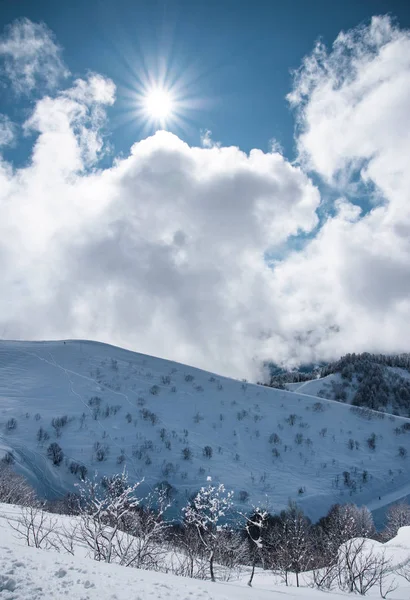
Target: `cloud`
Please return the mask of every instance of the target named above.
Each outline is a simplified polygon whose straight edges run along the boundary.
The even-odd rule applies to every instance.
[[[71,91],[53,100],[46,98],[39,102],[27,126],[36,127],[39,132],[31,164],[11,177],[8,196],[0,204],[7,209],[0,220],[7,232],[2,286],[9,291],[0,301],[0,327],[10,337],[55,337],[76,336],[96,338],[131,347],[140,351],[167,357],[240,376],[254,371],[252,360],[259,351],[260,337],[271,320],[271,272],[264,260],[264,252],[300,229],[308,231],[316,224],[315,209],[319,200],[318,192],[302,172],[285,161],[281,155],[254,150],[248,156],[236,148],[192,148],[171,133],[161,132],[134,145],[129,157],[117,160],[112,168],[90,172],[85,168],[81,122],[87,116],[87,107],[80,103],[71,104]]]
[[[96,74],[78,80],[69,88],[38,100],[22,129],[37,133],[29,164],[16,170],[3,161],[0,172],[0,286],[8,291],[0,299],[0,329],[5,337],[32,338],[84,337],[98,339],[239,376],[253,374],[257,366],[252,361],[261,352],[260,341],[274,325],[272,274],[264,258],[265,253],[300,231],[308,232],[318,223],[315,211],[321,198],[307,176],[276,152],[265,153],[256,149],[247,154],[234,147],[191,147],[175,135],[162,131],[133,145],[128,157],[115,159],[111,168],[97,169],[98,159],[104,150],[101,128],[105,120],[105,108],[114,102],[115,88],[112,82]]]
[[[7,116],[0,113],[0,146],[6,146],[10,145],[13,141],[15,136],[14,132],[15,128],[12,122]]]
[[[34,23],[28,19],[24,18],[15,21],[7,27],[5,33],[0,39],[0,56],[3,60],[3,70],[15,92],[19,94],[28,94],[39,85],[46,89],[53,89],[62,78],[68,76],[68,71],[61,58],[61,50],[54,40],[54,35],[44,23]]]
[[[410,95],[410,33],[396,27],[388,17],[374,17],[369,24],[338,35],[330,52],[320,42],[296,74],[294,88],[289,98],[296,110],[299,134],[297,140],[300,161],[304,169],[313,171],[346,197],[338,206],[337,214],[327,220],[314,240],[300,253],[292,255],[279,266],[275,275],[278,287],[290,290],[290,313],[303,316],[297,319],[297,326],[306,329],[300,321],[306,317],[309,329],[316,331],[326,324],[336,326],[335,334],[315,342],[314,356],[333,356],[349,351],[371,350],[393,352],[409,350],[410,321],[410,208],[408,200],[410,181],[408,158],[410,151],[410,114],[408,110],[408,99]],[[357,206],[371,197],[370,210],[361,213]]]
[[[339,35],[330,51],[318,44],[296,75],[290,98],[297,118],[299,166],[289,163],[274,145],[269,153],[254,148],[248,155],[237,148],[214,144],[206,132],[201,147],[191,147],[176,136],[163,130],[134,144],[128,156],[115,158],[111,167],[101,168],[97,162],[104,152],[103,131],[106,126],[106,108],[116,100],[113,82],[95,73],[74,82],[69,88],[39,99],[22,128],[37,133],[29,164],[18,170],[3,160],[0,164],[0,286],[0,329],[4,337],[25,339],[78,337],[98,339],[239,377],[256,377],[261,359],[273,359],[288,364],[335,357],[345,352],[365,350],[392,351],[408,350],[410,334],[410,208],[407,200],[409,185],[410,118],[407,108],[410,86],[410,36],[385,17],[377,17],[367,26]],[[331,214],[318,226],[319,192],[307,175],[311,171],[339,196]],[[304,233],[306,240],[301,251],[290,251],[289,239]],[[361,209],[357,203],[371,195],[370,209]]]
[[[215,142],[212,138],[212,131],[211,131],[207,129],[202,131],[201,132],[201,143],[202,147],[206,148],[219,147],[221,146],[220,142]]]

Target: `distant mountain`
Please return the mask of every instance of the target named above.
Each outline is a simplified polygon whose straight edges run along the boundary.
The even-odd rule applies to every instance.
[[[366,358],[343,358],[337,368],[333,366],[325,378],[294,384],[298,391],[274,389],[230,379],[187,366],[131,352],[107,345],[83,341],[49,342],[4,342],[0,343],[0,459],[14,464],[14,468],[28,478],[42,496],[53,498],[74,490],[74,484],[87,474],[111,475],[126,467],[132,479],[143,479],[147,491],[161,482],[174,497],[176,510],[210,477],[235,491],[235,505],[245,512],[255,503],[267,504],[272,512],[285,508],[289,498],[295,499],[313,520],[323,516],[334,502],[355,502],[376,509],[410,494],[410,420],[316,397],[328,386],[333,391],[338,381],[347,394],[368,379],[360,373],[382,373],[388,368],[393,382],[406,381],[404,366],[374,363]]]
[[[289,372],[279,372],[275,369],[271,376],[269,386],[281,389],[289,389],[293,391],[301,391],[303,382],[303,392],[315,396],[352,404],[356,406],[370,408],[374,410],[409,417],[410,413],[410,354],[388,355],[364,353],[360,354],[347,354],[337,361],[316,367],[309,372],[305,367]]]

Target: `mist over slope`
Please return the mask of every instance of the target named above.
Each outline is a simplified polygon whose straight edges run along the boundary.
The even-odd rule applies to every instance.
[[[297,392],[268,388],[222,377],[197,369],[94,342],[79,341],[53,342],[4,342],[0,343],[0,453],[8,460],[14,461],[15,468],[26,476],[42,496],[53,498],[74,490],[75,483],[85,474],[111,475],[126,467],[132,479],[143,479],[147,491],[161,482],[168,487],[178,509],[210,476],[235,492],[235,503],[242,510],[250,510],[253,503],[264,503],[273,511],[284,508],[289,498],[296,499],[311,519],[318,519],[335,502],[354,502],[375,509],[406,496],[410,491],[409,476],[410,420],[386,415]]]
[[[388,355],[366,353],[358,354],[348,354],[333,362],[314,367],[306,368],[302,367],[293,371],[282,370],[272,367],[270,381],[272,387],[297,391],[324,398],[336,400],[379,411],[410,417],[410,354]]]

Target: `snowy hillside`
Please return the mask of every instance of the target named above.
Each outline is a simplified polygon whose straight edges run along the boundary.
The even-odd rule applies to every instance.
[[[306,572],[301,577],[301,587],[296,588],[294,578],[289,579],[290,586],[286,587],[278,574],[270,570],[257,569],[251,588],[247,586],[250,568],[243,564],[229,581],[210,582],[156,571],[141,570],[112,563],[97,562],[88,557],[81,544],[74,546],[73,553],[67,554],[60,545],[59,552],[51,547],[47,550],[27,546],[26,539],[16,533],[16,526],[21,515],[19,507],[0,504],[0,528],[2,535],[0,542],[0,598],[7,600],[35,600],[68,597],[73,600],[87,599],[110,600],[188,600],[264,600],[280,598],[284,600],[315,600],[323,596],[331,600],[350,596],[336,588],[326,592],[313,588],[313,572]],[[383,582],[383,591],[391,590],[388,596],[391,600],[408,600],[410,593],[410,582],[398,573],[409,575],[408,562],[410,555],[410,527],[402,527],[395,538],[384,544],[367,539],[365,552],[374,556],[384,557],[389,566]],[[69,523],[75,528],[76,517],[48,515],[46,523],[52,526],[53,535],[59,531],[68,531]],[[378,582],[365,593],[367,598],[380,598]]]
[[[290,498],[295,499],[312,519],[318,519],[334,502],[354,502],[375,509],[406,496],[410,490],[410,466],[408,458],[410,447],[410,420],[384,415],[307,395],[307,385],[295,392],[274,389],[229,379],[179,364],[142,355],[94,342],[68,341],[64,342],[0,342],[0,451],[6,460],[14,460],[15,469],[25,474],[41,495],[53,498],[73,490],[75,482],[85,473],[114,474],[126,465],[132,479],[145,478],[144,486],[150,488],[166,480],[178,508],[204,483],[208,474],[235,491],[235,504],[245,512],[253,503],[264,502],[272,512],[284,508]]]
[[[380,369],[380,378],[370,373],[369,382],[363,381],[357,373],[353,373],[350,378],[344,377],[341,372],[332,373],[323,377],[297,383],[285,384],[286,388],[292,391],[297,391],[323,398],[332,399],[357,405],[369,407],[377,410],[409,417],[410,411],[409,403],[410,399],[410,373],[402,368],[386,366]],[[371,385],[377,388],[383,388],[375,390],[372,394]],[[368,382],[369,392],[365,392]]]
[[[305,369],[296,370],[288,372],[282,370],[276,373],[273,368],[269,384],[273,387],[297,391],[324,398],[331,399],[401,416],[410,417],[410,354],[392,355],[364,354],[348,354],[342,357],[337,361],[317,367],[310,372]]]
[[[14,531],[9,523],[15,524],[19,511],[18,507],[0,504],[0,528],[2,532],[0,543],[0,598],[7,600],[40,600],[66,596],[71,599],[126,600],[185,600],[189,598],[193,600],[246,600],[257,597],[262,600],[272,598],[272,590],[275,586],[274,577],[270,574],[259,582],[258,589],[248,588],[245,583],[237,580],[232,584],[216,583],[150,571],[97,562],[87,558],[80,547],[76,548],[74,556],[28,547],[25,543]],[[67,526],[68,517],[53,516],[53,522],[56,529]],[[290,600],[296,597],[290,590],[287,596]],[[306,600],[316,597],[311,593],[305,596]]]

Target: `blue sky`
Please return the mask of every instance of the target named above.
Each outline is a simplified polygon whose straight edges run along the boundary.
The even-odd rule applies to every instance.
[[[143,69],[143,59],[155,73],[158,60],[165,59],[175,75],[190,78],[189,93],[200,101],[198,109],[186,115],[189,126],[184,130],[170,126],[181,137],[190,143],[199,143],[201,129],[211,129],[213,138],[227,145],[236,145],[247,151],[254,147],[268,150],[271,138],[278,140],[289,159],[294,157],[294,119],[285,98],[292,85],[290,71],[299,67],[303,56],[310,52],[316,39],[320,37],[330,46],[341,29],[347,30],[376,14],[392,13],[402,27],[410,26],[410,4],[402,0],[370,0],[358,2],[354,0],[290,0],[286,2],[274,0],[115,0],[74,0],[57,2],[53,0],[1,0],[0,29],[18,17],[27,17],[34,21],[44,21],[55,34],[63,49],[63,57],[74,76],[83,76],[89,69],[112,78],[118,87],[116,104],[110,110],[110,133],[116,152],[127,152],[132,143],[145,134],[138,119],[127,118],[130,107],[130,91],[138,86],[136,77]],[[16,100],[5,95],[0,101],[0,112],[14,111]]]
[[[393,0],[360,2],[242,1],[139,2],[124,0],[52,2],[0,1],[0,336],[15,339],[95,339],[230,375],[260,379],[259,366],[267,359],[286,366],[332,359],[350,351],[409,352],[410,326],[410,172],[407,165],[410,152],[410,4]],[[143,93],[162,73],[174,94],[179,119],[165,122],[150,118],[159,98]]]

